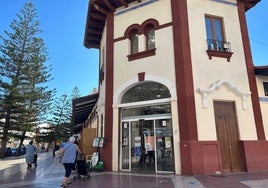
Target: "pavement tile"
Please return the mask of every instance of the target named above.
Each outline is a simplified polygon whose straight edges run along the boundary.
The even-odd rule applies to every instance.
[[[268,188],[268,173],[237,173],[216,175],[196,176],[183,176],[171,174],[137,174],[129,172],[109,172],[106,171],[102,172],[90,172],[90,178],[86,179],[77,179],[71,184],[67,186],[70,188],[136,188],[142,187],[149,188],[250,188]],[[24,156],[2,159],[0,159],[0,188],[59,188],[61,184],[64,174],[64,168],[58,157],[53,157],[51,152],[39,153],[38,163],[37,168],[34,167],[28,171]]]

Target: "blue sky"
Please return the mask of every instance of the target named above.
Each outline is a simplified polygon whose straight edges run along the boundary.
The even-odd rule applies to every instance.
[[[98,87],[98,50],[85,48],[83,44],[86,19],[88,4],[88,0],[32,0],[38,14],[38,18],[40,22],[40,27],[43,31],[42,37],[46,44],[50,59],[47,63],[52,65],[53,69],[51,73],[54,80],[48,83],[51,88],[56,88],[58,96],[65,94],[69,95],[74,87],[78,87],[82,97],[91,93],[93,88]],[[268,65],[268,0],[263,0],[253,8],[247,12],[247,17],[248,27],[253,59],[255,65]],[[9,25],[23,7],[28,0],[1,0],[0,5],[0,35],[5,36],[3,30],[10,30]]]
[[[58,97],[59,95],[66,94],[70,95],[74,87],[78,87],[80,91],[80,95],[83,96],[90,94],[92,92],[93,88],[98,86],[98,50],[85,48],[83,44],[87,11],[88,7],[88,0],[32,0],[33,3],[37,12],[40,23],[40,27],[43,31],[42,36],[45,42],[49,56],[48,64],[51,64],[53,69],[51,73],[54,79],[48,83],[51,88],[56,88]],[[4,36],[4,30],[10,31],[9,25],[23,7],[28,0],[1,0],[0,5],[0,35]]]
[[[268,0],[261,0],[257,5],[248,11],[247,12],[246,16],[247,16],[248,29],[252,54],[254,65],[258,66],[263,65],[268,65]]]

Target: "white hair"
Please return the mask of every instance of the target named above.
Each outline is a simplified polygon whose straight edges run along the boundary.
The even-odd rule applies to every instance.
[[[73,135],[72,137],[69,138],[69,142],[72,143],[74,143],[76,139]]]

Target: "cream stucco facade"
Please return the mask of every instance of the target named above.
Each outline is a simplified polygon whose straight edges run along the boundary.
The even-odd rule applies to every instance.
[[[157,55],[154,56],[136,60],[129,62],[127,57],[130,53],[130,46],[128,38],[114,43],[114,51],[119,52],[114,54],[114,98],[113,96],[114,114],[119,115],[119,107],[123,106],[120,102],[122,95],[130,88],[139,83],[137,76],[138,73],[142,72],[146,72],[145,81],[153,81],[161,83],[169,88],[172,96],[169,101],[171,104],[172,112],[177,112],[177,98],[175,88],[174,55],[173,46],[172,27],[170,26],[155,31],[155,37],[157,40],[155,44]],[[154,19],[158,21],[160,26],[172,22],[171,14],[170,13],[171,5],[169,0],[162,0],[151,4],[151,6],[146,6],[117,15],[115,12],[114,25],[115,25],[114,32],[114,39],[123,37],[126,30],[130,25],[130,23],[135,24],[140,24],[149,19]],[[120,123],[117,118],[113,120],[114,130],[113,138],[114,140],[113,149],[115,152],[113,163],[113,170],[117,171],[120,167],[118,162],[120,159],[118,153],[120,153],[119,148],[118,132]],[[181,173],[179,149],[179,132],[177,124],[174,124],[177,126],[173,126],[173,132],[178,136],[174,137],[175,169],[177,175]],[[139,35],[139,51],[145,51],[145,35]],[[178,115],[175,113],[172,114],[172,122],[178,122]],[[143,103],[137,103],[136,105],[145,104]],[[154,14],[156,10],[159,14]],[[155,9],[155,11],[150,11],[151,9]]]
[[[212,1],[202,0],[197,2],[194,0],[188,0],[189,25],[191,46],[195,95],[198,130],[198,136],[200,140],[217,140],[217,134],[216,136],[213,102],[214,100],[227,101],[234,101],[236,105],[236,110],[237,114],[240,139],[245,140],[249,140],[256,139],[255,122],[252,109],[250,96],[246,98],[247,104],[248,105],[247,109],[242,109],[241,97],[236,95],[236,93],[224,85],[217,89],[212,93],[208,95],[208,108],[202,108],[202,98],[200,93],[197,92],[198,88],[207,89],[215,83],[221,80],[227,80],[244,92],[250,92],[242,41],[240,25],[238,18],[237,6],[235,4],[231,5]],[[231,42],[231,50],[235,52],[228,63],[225,58],[214,57],[210,60],[205,52],[207,48],[206,39],[205,15],[212,15],[214,16],[223,17],[225,38],[226,36],[226,41]]]
[[[88,46],[100,48],[100,75],[104,76],[100,79],[99,92],[99,99],[96,105],[101,124],[98,129],[100,136],[104,136],[106,140],[103,152],[112,157],[104,156],[104,160],[111,171],[127,170],[131,171],[133,166],[137,164],[137,159],[146,160],[134,152],[139,152],[136,147],[141,145],[132,142],[141,139],[142,145],[148,133],[144,130],[134,137],[130,136],[137,134],[136,128],[145,125],[142,123],[152,123],[153,136],[156,147],[160,146],[168,136],[155,136],[171,122],[172,129],[171,136],[173,145],[164,152],[160,148],[153,154],[156,159],[155,165],[150,170],[159,171],[166,164],[162,162],[158,167],[158,161],[165,161],[164,157],[171,157],[174,162],[165,172],[179,174],[202,174],[213,173],[217,171],[228,172],[261,170],[268,165],[261,162],[263,157],[268,155],[264,150],[268,145],[265,138],[268,134],[268,118],[264,115],[268,108],[268,102],[259,102],[258,94],[263,97],[262,82],[268,80],[265,76],[257,76],[255,81],[254,67],[252,60],[248,55],[250,51],[245,19],[245,12],[254,6],[258,1],[224,0],[189,0],[185,1],[169,0],[147,0],[122,2],[117,0],[111,1],[105,1],[94,0],[90,5],[87,28],[89,33],[86,37]],[[144,83],[155,83],[166,88],[170,97],[166,98],[126,102],[122,102],[122,98],[132,89]],[[229,43],[228,49],[210,49],[208,42],[208,29],[206,23],[207,16],[221,21],[222,42],[217,40],[215,44]],[[167,105],[166,113],[149,115],[145,113],[135,116],[123,117],[123,110],[135,109]],[[148,23],[154,26],[154,49],[147,49],[145,30]],[[217,119],[219,111],[216,112],[215,104],[220,102],[224,104],[231,104],[231,110],[221,109],[224,113],[224,121]],[[133,28],[137,29],[138,52],[132,53],[130,35]],[[226,144],[229,148],[233,147],[235,151],[229,150],[230,155],[226,155],[223,148]],[[221,131],[223,126],[228,130],[225,136]],[[231,117],[232,124],[226,120]],[[259,153],[256,158],[252,153]],[[148,170],[143,165],[142,170]],[[160,126],[157,130],[158,122]],[[238,136],[234,136],[236,131]],[[225,143],[226,139],[230,143]],[[150,156],[146,153],[146,157]]]
[[[268,114],[267,116],[268,108],[268,96],[265,96],[263,84],[265,81],[267,84],[268,80],[268,76],[257,76],[256,79],[257,84],[258,88],[258,91],[260,99],[261,112],[262,112],[263,121],[265,133],[266,138],[268,138]]]

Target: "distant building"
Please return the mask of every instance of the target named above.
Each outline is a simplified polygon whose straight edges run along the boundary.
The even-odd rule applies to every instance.
[[[90,0],[86,25],[84,45],[88,48],[94,48],[99,49],[99,88],[98,97],[90,111],[87,118],[82,121],[84,127],[96,127],[97,131],[96,136],[105,137],[104,146],[101,151],[106,170],[116,171],[147,172],[165,172],[179,174],[206,174],[238,172],[268,171],[268,118],[267,114],[268,88],[268,79],[267,68],[254,67],[252,60],[245,13],[257,4],[260,0],[189,0],[185,1],[177,0]]]

